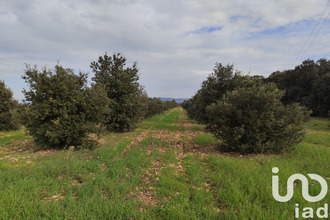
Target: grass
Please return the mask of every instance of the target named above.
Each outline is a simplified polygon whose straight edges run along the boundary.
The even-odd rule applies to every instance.
[[[330,175],[329,158],[330,154],[329,143],[330,131],[326,119],[314,118],[305,125],[306,136],[303,142],[297,145],[295,151],[281,155],[249,155],[245,156],[227,153],[219,153],[216,149],[216,140],[204,130],[204,126],[199,125],[188,119],[185,110],[177,108],[160,115],[156,116],[141,123],[136,131],[125,133],[111,133],[101,138],[101,147],[94,150],[68,151],[55,151],[47,149],[38,149],[23,131],[0,132],[0,211],[2,219],[293,219],[295,203],[300,203],[301,210],[307,206],[316,209],[329,200],[329,193],[321,202],[309,203],[301,196],[301,183],[297,182],[294,196],[288,203],[279,203],[272,198],[271,169],[275,166],[280,169],[280,195],[285,194],[286,182],[289,176],[295,173],[317,173],[329,181]],[[310,193],[316,195],[321,188],[317,184],[310,184]]]
[[[0,147],[2,146],[6,146],[14,144],[16,142],[32,139],[32,137],[27,135],[24,127],[23,126],[20,130],[16,131],[0,132]]]
[[[216,141],[214,137],[212,136],[214,135],[208,134],[198,134],[197,136],[196,134],[195,143],[199,144],[197,145],[206,146],[211,144],[214,144]]]
[[[329,133],[330,127],[329,128],[330,121],[325,119],[319,118],[312,118],[309,123],[308,122],[305,126],[306,134],[304,142],[316,145],[327,146],[325,147],[330,147],[330,137]]]

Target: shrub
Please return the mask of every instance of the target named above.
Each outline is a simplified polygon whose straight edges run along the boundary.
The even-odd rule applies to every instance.
[[[231,150],[243,153],[265,153],[270,152],[277,153],[288,150],[301,140],[303,136],[302,129],[302,123],[309,118],[309,113],[305,108],[295,104],[284,106],[280,100],[285,92],[278,90],[274,83],[246,88],[240,88],[231,92],[226,93],[225,97],[219,101],[207,107],[207,115],[209,119],[208,128],[217,138],[221,139],[226,146]]]
[[[6,87],[4,82],[0,80],[0,131],[9,130],[14,130],[19,129],[20,126],[19,123],[17,115],[17,109],[18,105],[17,101],[12,98],[13,94],[11,90]]]
[[[250,87],[261,82],[263,78],[259,76],[255,76],[243,75],[240,71],[234,70],[234,65],[229,65],[229,64],[225,66],[220,63],[216,63],[212,73],[208,77],[204,82],[203,80],[201,87],[193,97],[187,102],[183,106],[187,111],[190,117],[194,119],[200,123],[207,124],[208,120],[206,113],[206,107],[220,99],[227,92],[232,91],[238,88],[245,87],[245,88]]]
[[[109,56],[106,52],[103,56],[99,56],[98,61],[91,62],[90,67],[95,74],[95,75],[92,79],[96,85],[102,86],[106,90],[107,96],[110,100],[109,107],[111,110],[111,114],[106,115],[106,121],[104,121],[104,125],[106,125],[109,130],[124,131],[133,130],[143,114],[139,111],[145,108],[137,101],[143,98],[145,92],[138,82],[139,78],[137,64],[135,63],[130,67],[125,67],[126,63],[126,58],[119,53]]]
[[[54,70],[48,70],[45,68],[39,72],[36,67],[31,68],[28,64],[25,73],[22,77],[28,84],[30,88],[28,91],[24,90],[26,101],[28,105],[24,114],[24,123],[28,131],[34,138],[35,142],[39,145],[54,148],[66,148],[72,145],[77,146],[83,145],[88,139],[88,133],[92,131],[95,127],[95,123],[101,118],[99,112],[103,111],[108,103],[106,95],[99,87],[90,89],[86,88],[87,78],[87,74],[80,73],[79,75],[75,75],[71,69],[64,69],[62,66],[56,65]]]
[[[162,102],[160,98],[149,98],[148,105],[148,107],[145,118],[149,118],[155,115],[163,113],[166,109],[164,102]]]
[[[174,100],[176,99],[172,99],[172,101],[167,100],[169,101],[164,101],[164,103],[166,110],[168,110],[174,108],[178,106],[178,103]]]

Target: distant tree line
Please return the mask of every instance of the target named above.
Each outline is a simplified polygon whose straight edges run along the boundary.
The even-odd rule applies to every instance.
[[[285,91],[284,95],[281,100],[284,104],[288,104],[296,102],[307,107],[308,109],[312,110],[312,116],[316,116],[325,117],[329,116],[330,106],[330,60],[324,59],[320,59],[316,62],[308,59],[304,61],[293,69],[289,70],[281,71],[277,71],[273,73],[267,78],[266,77],[265,82],[274,82],[278,88]]]
[[[91,132],[98,134],[105,130],[121,132],[133,130],[138,122],[177,106],[176,100],[163,102],[158,98],[149,98],[143,86],[139,84],[138,68],[136,62],[130,67],[126,67],[126,58],[118,53],[109,56],[106,52],[103,56],[99,56],[98,60],[91,62],[90,66],[94,74],[91,86],[87,86],[88,75],[84,73],[75,74],[72,69],[67,69],[58,64],[53,70],[44,68],[40,70],[35,66],[26,65],[25,73],[22,77],[28,85],[29,89],[22,91],[25,95],[25,103],[20,105],[12,98],[12,93],[0,80],[0,98],[1,102],[0,113],[0,130],[18,129],[22,123],[38,145],[53,148],[66,148],[72,145],[82,147],[93,147],[96,143],[90,136]]]
[[[216,137],[222,140],[223,146],[229,150],[238,151],[244,153],[251,153],[282,152],[291,148],[302,139],[302,123],[307,120],[310,114],[325,117],[329,115],[330,101],[330,61],[323,58],[316,62],[308,59],[294,69],[280,72],[275,72],[268,77],[243,75],[240,71],[235,71],[233,65],[223,65],[220,63],[216,63],[213,71],[202,84],[201,87],[191,99],[184,101],[182,105],[187,111],[190,117],[203,124],[207,124],[207,129],[211,131]]]

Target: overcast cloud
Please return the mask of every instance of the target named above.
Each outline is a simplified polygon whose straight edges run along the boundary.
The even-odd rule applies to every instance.
[[[213,69],[215,62],[234,63],[236,68],[246,74],[267,76],[274,71],[292,68],[303,60],[308,59],[330,58],[330,18],[326,22],[309,49],[302,58],[296,59],[316,23],[327,4],[328,0],[211,0],[140,0],[47,0],[0,0],[0,77],[14,92],[15,99],[23,99],[21,91],[26,86],[20,76],[24,73],[25,63],[52,68],[59,61],[65,67],[76,71],[91,72],[88,65],[106,52],[112,54],[119,51],[126,57],[129,65],[137,60],[140,71],[140,83],[144,85],[149,95],[153,97],[191,97],[199,88],[201,83]],[[320,20],[316,30],[330,13],[330,3]]]

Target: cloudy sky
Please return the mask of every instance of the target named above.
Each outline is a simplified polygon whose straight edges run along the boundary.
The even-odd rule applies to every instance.
[[[119,52],[127,58],[128,66],[137,60],[140,71],[140,83],[144,85],[149,95],[153,97],[190,97],[199,89],[201,82],[211,73],[216,61],[225,64],[234,63],[235,68],[246,74],[267,76],[274,71],[292,68],[303,60],[310,58],[316,60],[320,58],[330,59],[330,18],[326,20],[330,13],[330,0],[203,0],[57,0],[0,0],[0,78],[13,90],[15,99],[23,99],[21,91],[26,86],[20,76],[24,73],[25,63],[52,68],[59,61],[64,67],[92,74],[88,65],[106,52],[110,54]]]

